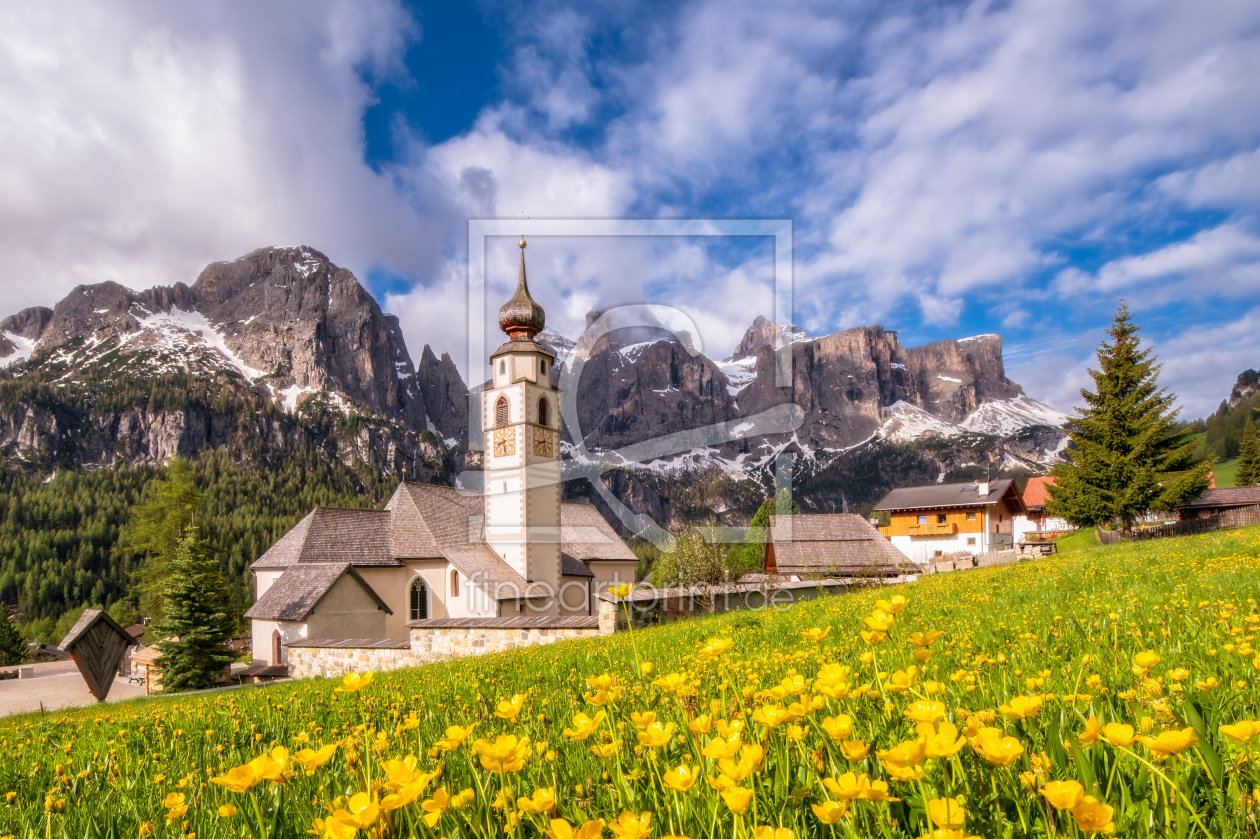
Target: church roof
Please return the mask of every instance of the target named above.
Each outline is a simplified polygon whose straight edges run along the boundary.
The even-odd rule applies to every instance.
[[[891,577],[900,575],[907,563],[906,558],[874,527],[862,517],[853,514],[770,516],[770,540],[773,546],[774,570],[783,575],[794,576],[869,577]]]
[[[317,507],[250,566],[255,570],[281,570],[297,563],[341,563],[359,567],[400,565],[391,552],[389,527],[391,518],[387,511],[323,507]]]
[[[513,600],[527,595],[528,582],[483,541],[484,501],[480,494],[460,492],[454,488],[403,482],[382,511],[321,507],[314,509],[251,565],[251,569],[285,571],[246,615],[255,619],[302,620],[339,577],[332,569],[400,565],[403,559],[446,559],[495,600]],[[594,506],[581,503],[561,503],[561,575],[594,578],[586,562],[606,560],[636,561],[636,557]],[[265,617],[269,615],[298,614],[302,617]]]
[[[263,594],[244,615],[249,619],[298,621],[306,619],[320,601],[344,575],[350,574],[370,595],[387,614],[393,613],[382,599],[350,564],[342,563],[316,563],[298,562],[286,570]]]

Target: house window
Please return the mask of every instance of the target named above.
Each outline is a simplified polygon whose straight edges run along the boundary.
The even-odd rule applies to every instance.
[[[934,557],[939,557],[943,556],[943,551],[941,550],[935,550],[934,553]]]
[[[927,525],[927,515],[918,515],[917,518],[917,523],[920,525]]]
[[[422,577],[416,577],[411,584],[409,593],[410,621],[427,619],[429,615],[428,589]]]
[[[966,517],[966,521],[974,521],[978,518],[976,512],[972,511],[971,512],[967,512]]]
[[[538,405],[538,421],[539,425],[545,426],[549,425],[548,408],[548,400],[544,397],[540,397]]]
[[[508,425],[509,419],[509,403],[505,396],[500,396],[496,404],[495,414],[496,418],[496,427],[502,427]]]
[[[967,537],[967,546],[975,546],[977,542],[976,537]]]
[[[947,514],[937,514],[936,519],[938,524],[943,524],[947,523]]]
[[[450,589],[452,597],[459,597],[459,575],[457,570],[452,569],[450,573]]]

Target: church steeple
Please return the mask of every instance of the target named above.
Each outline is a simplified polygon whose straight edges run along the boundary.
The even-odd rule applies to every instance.
[[[530,340],[545,327],[545,311],[530,295],[527,283],[524,250],[527,244],[523,237],[519,243],[521,254],[518,283],[515,293],[511,299],[501,307],[499,315],[499,326],[513,340]]]

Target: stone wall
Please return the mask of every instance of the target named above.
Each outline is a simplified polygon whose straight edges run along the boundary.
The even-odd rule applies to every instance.
[[[988,567],[1011,564],[1018,562],[1020,558],[1014,550],[983,554],[976,557],[969,556],[959,559],[947,559],[935,562],[932,566],[932,570],[936,573],[945,573],[977,567]]]
[[[603,618],[601,610],[601,618],[454,618],[418,621],[409,624],[410,637],[409,641],[352,639],[343,640],[317,639],[288,644],[288,667],[291,678],[306,678],[318,676],[339,677],[352,672],[386,671],[455,658],[482,655],[578,638],[588,638],[611,633],[611,622]]]

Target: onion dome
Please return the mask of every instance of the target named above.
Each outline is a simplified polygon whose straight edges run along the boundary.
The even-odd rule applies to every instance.
[[[521,259],[518,283],[514,296],[500,309],[498,326],[514,340],[530,340],[545,327],[545,311],[530,295],[527,284],[524,254],[526,243],[523,237],[518,244],[521,249]]]

